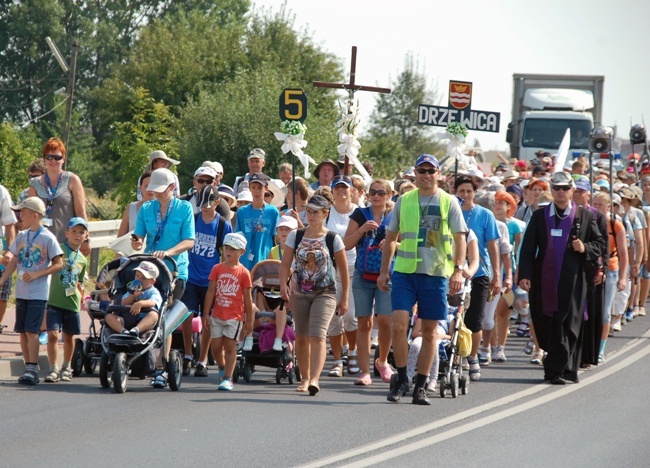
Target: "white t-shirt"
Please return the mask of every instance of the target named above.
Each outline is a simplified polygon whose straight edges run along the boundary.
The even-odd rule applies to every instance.
[[[328,230],[337,234],[343,239],[348,227],[351,215],[358,206],[354,204],[351,204],[351,211],[344,214],[339,213],[334,206],[331,207],[326,225]],[[356,249],[354,248],[346,251],[346,256],[348,264],[349,275],[352,276],[354,270],[357,254]]]

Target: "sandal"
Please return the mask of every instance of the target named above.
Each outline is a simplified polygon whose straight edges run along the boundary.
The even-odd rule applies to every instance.
[[[368,386],[372,385],[372,379],[369,373],[363,373],[359,378],[355,380],[354,385],[361,386]]]
[[[394,373],[391,367],[387,362],[381,366],[379,363],[379,357],[374,361],[375,368],[381,377],[383,382],[390,383],[392,375]]]
[[[535,346],[535,345],[533,341],[528,341],[526,345],[523,350],[526,355],[530,355],[533,353]]]
[[[60,379],[60,374],[58,368],[54,367],[52,367],[50,373],[45,377],[44,382],[50,383],[54,383],[59,381]]]
[[[308,385],[305,383],[304,385],[302,384],[298,386],[295,390],[296,392],[303,393],[307,393],[308,391]]]
[[[331,377],[343,377],[343,365],[341,364],[334,364],[331,368],[328,374]]]
[[[478,358],[473,358],[475,359],[471,360],[468,358],[469,367],[469,376],[471,381],[476,381],[480,380],[481,375],[481,371]]]
[[[308,387],[308,391],[310,396],[315,396],[319,391],[320,390],[318,385],[310,384]]]
[[[522,322],[516,331],[517,336],[520,337],[529,336],[529,328],[528,324]]]
[[[544,353],[539,351],[535,353],[535,355],[531,358],[530,363],[532,364],[539,365],[543,365]]]
[[[357,356],[349,356],[348,361],[347,368],[348,374],[352,375],[356,374],[360,372],[359,362],[357,358]]]

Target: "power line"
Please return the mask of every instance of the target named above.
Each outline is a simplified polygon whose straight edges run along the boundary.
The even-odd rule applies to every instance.
[[[35,123],[42,118],[50,114],[51,113],[59,107],[67,102],[67,100],[64,100],[45,113],[32,119],[21,124],[22,129],[23,128],[27,128],[31,123]]]
[[[55,72],[58,69],[56,68],[51,69],[46,75],[41,78],[37,79],[13,79],[13,81],[19,82],[30,83],[26,85],[18,87],[8,88],[0,88],[0,92],[11,92],[23,90],[28,89],[34,84],[39,84],[45,82],[47,78]],[[3,82],[9,82],[9,79],[4,79]],[[57,81],[61,79],[59,78]]]

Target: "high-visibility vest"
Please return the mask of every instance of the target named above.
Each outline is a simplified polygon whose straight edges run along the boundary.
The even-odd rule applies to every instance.
[[[418,257],[418,246],[420,242],[425,241],[424,245],[430,250],[433,257],[432,268],[428,273],[432,276],[438,276],[448,278],[452,275],[454,271],[452,234],[448,222],[448,218],[451,201],[451,196],[439,188],[440,195],[440,225],[438,231],[422,229],[423,233],[428,233],[428,239],[419,238],[421,214],[419,200],[419,190],[413,190],[403,195],[401,201],[399,226],[401,237],[401,243],[396,255],[394,271],[405,273],[414,273],[417,268],[417,264],[423,260]]]

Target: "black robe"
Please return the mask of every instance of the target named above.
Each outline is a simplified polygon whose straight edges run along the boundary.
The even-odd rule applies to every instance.
[[[587,209],[576,207],[575,219],[580,219],[580,228],[577,233],[578,238],[585,244],[585,253],[580,253],[573,251],[570,235],[564,253],[557,291],[558,310],[552,317],[543,313],[541,280],[543,263],[548,243],[545,209],[535,210],[525,232],[520,253],[518,280],[526,279],[530,281],[529,302],[533,324],[540,347],[548,353],[544,361],[545,381],[560,377],[577,382],[582,350],[582,338],[587,291],[587,273],[585,269],[586,264],[595,265],[601,255],[602,238],[593,213]],[[588,280],[593,282],[593,277]]]

